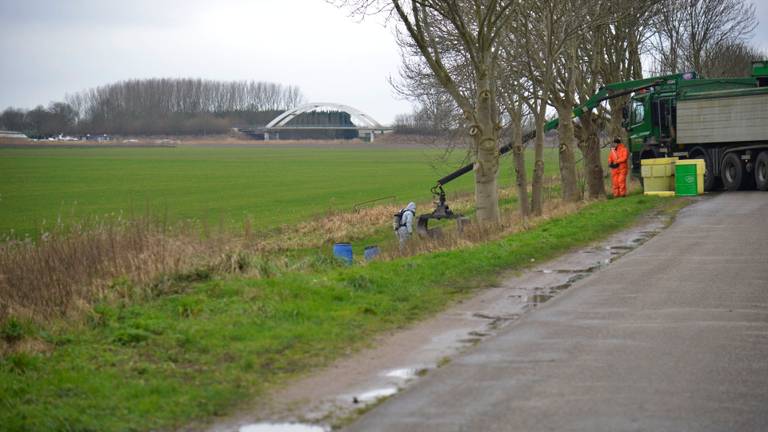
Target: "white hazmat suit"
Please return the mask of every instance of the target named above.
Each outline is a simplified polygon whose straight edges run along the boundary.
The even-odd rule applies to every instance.
[[[396,234],[399,240],[401,249],[404,246],[405,242],[409,239],[413,232],[413,224],[415,216],[416,206],[415,202],[410,202],[405,209],[403,213],[401,218],[400,227],[396,230]]]

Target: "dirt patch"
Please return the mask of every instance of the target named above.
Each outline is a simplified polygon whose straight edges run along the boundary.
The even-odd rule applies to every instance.
[[[27,354],[31,355],[40,354],[47,354],[53,351],[53,345],[38,339],[29,338],[25,338],[17,342],[11,343],[0,341],[0,357],[3,357],[15,354]]]

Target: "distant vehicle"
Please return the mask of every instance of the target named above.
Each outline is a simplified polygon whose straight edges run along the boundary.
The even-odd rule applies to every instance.
[[[105,141],[111,141],[112,137],[108,135],[104,134],[100,135],[92,135],[88,134],[85,136],[85,140],[90,141],[96,141],[100,142]]]

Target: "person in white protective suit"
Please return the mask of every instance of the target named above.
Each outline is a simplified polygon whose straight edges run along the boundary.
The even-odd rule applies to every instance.
[[[416,207],[415,202],[411,202],[399,213],[400,217],[399,224],[395,228],[395,232],[400,244],[400,248],[403,248],[406,243],[413,233],[413,225],[415,217]]]

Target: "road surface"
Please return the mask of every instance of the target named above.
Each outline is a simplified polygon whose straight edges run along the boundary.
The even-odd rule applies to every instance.
[[[682,211],[668,229],[605,269],[585,279],[509,327],[359,418],[347,431],[768,431],[768,192],[738,192],[708,196]]]

